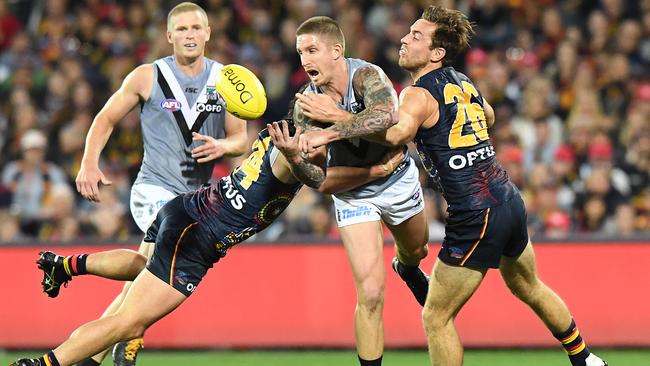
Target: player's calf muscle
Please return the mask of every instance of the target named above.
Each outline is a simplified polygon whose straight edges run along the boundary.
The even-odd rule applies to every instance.
[[[118,249],[118,250],[96,253],[89,255],[86,263],[87,269],[87,273],[107,278],[119,280],[132,280],[146,267],[146,257],[134,251],[125,249]]]

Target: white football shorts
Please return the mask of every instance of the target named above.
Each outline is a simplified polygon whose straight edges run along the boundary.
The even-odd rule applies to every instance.
[[[140,183],[132,186],[130,198],[130,208],[132,216],[137,225],[142,232],[145,233],[150,225],[154,220],[158,212],[165,204],[176,196],[176,195],[161,187],[154,185]]]
[[[338,227],[342,227],[354,224],[381,220],[390,225],[397,225],[414,216],[424,209],[423,194],[419,179],[419,173],[415,163],[412,160],[401,179],[377,193],[377,195],[371,197],[355,198],[353,193],[345,193],[332,195],[335,206],[335,210]]]

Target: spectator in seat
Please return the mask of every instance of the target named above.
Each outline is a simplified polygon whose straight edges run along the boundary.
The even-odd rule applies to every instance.
[[[45,154],[47,143],[45,135],[38,130],[33,129],[26,132],[20,140],[21,152],[21,159],[9,162],[2,172],[2,184],[12,192],[12,199],[11,208],[16,212],[20,219],[22,229],[26,234],[35,236],[38,232],[43,216],[43,203],[54,185],[66,184],[65,174],[60,167],[45,161]]]

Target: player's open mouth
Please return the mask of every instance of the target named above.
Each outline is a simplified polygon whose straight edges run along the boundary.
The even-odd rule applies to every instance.
[[[183,45],[186,47],[189,48],[194,48],[198,45],[195,43],[188,43]]]
[[[406,49],[403,47],[402,46],[399,50],[399,55],[402,56],[406,53]]]
[[[316,70],[306,70],[306,71],[311,78],[314,78],[318,76],[319,74],[320,73]]]

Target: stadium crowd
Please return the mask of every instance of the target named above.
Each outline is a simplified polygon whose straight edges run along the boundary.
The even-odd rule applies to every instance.
[[[650,1],[461,0],[441,2],[464,12],[478,26],[470,51],[458,59],[457,68],[469,75],[496,110],[496,123],[490,133],[499,159],[526,198],[530,233],[537,238],[650,238]],[[94,116],[132,68],[171,53],[166,38],[166,13],[176,2],[156,0],[140,1],[0,0],[0,243],[41,240],[66,241],[88,238],[111,241],[140,235],[128,211],[130,185],[138,171],[143,151],[137,110],[117,126],[103,154],[102,168],[114,183],[101,189],[102,204],[85,202],[75,191],[74,181],[83,152],[84,139]],[[281,120],[295,91],[308,80],[295,51],[295,30],[302,20],[315,15],[329,15],[339,21],[347,36],[347,56],[365,59],[384,68],[398,92],[408,83],[408,75],[396,65],[400,40],[425,3],[417,1],[289,0],[285,1],[209,0],[200,3],[208,12],[212,33],[207,55],[225,64],[239,63],[257,72],[265,86],[270,104],[263,120],[249,122],[249,138],[253,139],[266,121]],[[330,197],[304,188],[282,217],[257,240],[288,240],[307,237],[317,240],[338,240]],[[444,236],[445,202],[421,169],[431,240],[438,241]],[[227,174],[242,159],[223,159],[214,170],[215,178]]]

